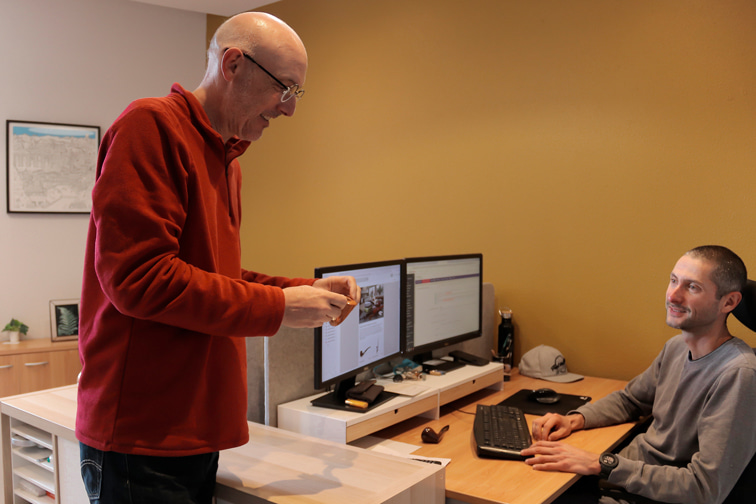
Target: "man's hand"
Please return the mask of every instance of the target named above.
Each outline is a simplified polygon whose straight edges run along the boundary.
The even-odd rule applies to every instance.
[[[333,276],[328,278],[319,279],[314,282],[313,287],[323,289],[329,291],[346,295],[350,297],[359,304],[361,294],[361,290],[352,276]]]
[[[583,450],[562,442],[544,441],[538,441],[520,453],[525,456],[533,456],[525,460],[527,464],[540,471],[556,471],[573,473],[583,475],[598,475],[600,472],[599,455]]]
[[[283,290],[285,298],[285,307],[282,325],[294,328],[311,328],[320,326],[325,323],[338,318],[347,303],[347,295],[359,303],[360,297],[360,289],[353,277],[340,276],[316,280],[312,286],[304,286],[290,287]]]
[[[580,413],[565,416],[553,413],[549,413],[534,420],[532,427],[532,437],[534,441],[539,441],[543,440],[554,441],[565,438],[575,431],[582,429],[584,425],[584,418]]]

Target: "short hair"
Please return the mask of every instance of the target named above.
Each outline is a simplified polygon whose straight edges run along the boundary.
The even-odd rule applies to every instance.
[[[707,245],[697,247],[685,253],[687,255],[696,258],[703,259],[715,264],[710,277],[717,287],[717,297],[719,298],[731,292],[739,292],[743,290],[747,283],[747,270],[745,264],[739,256],[729,249],[725,247],[716,245]]]

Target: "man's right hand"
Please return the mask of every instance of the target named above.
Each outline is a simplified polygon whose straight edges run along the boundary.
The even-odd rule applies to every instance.
[[[579,413],[566,416],[553,413],[549,413],[533,421],[532,430],[532,437],[534,442],[543,440],[546,441],[555,441],[567,437],[574,431],[581,430],[584,426],[584,417]]]
[[[599,461],[599,455],[581,449],[564,442],[538,441],[520,452],[523,456],[528,457],[525,462],[536,470],[543,471],[556,471],[573,473],[583,475],[599,475],[601,468]]]
[[[298,286],[283,289],[285,300],[285,307],[282,325],[293,328],[314,328],[339,317],[342,310],[347,304],[347,299],[345,295],[336,293],[320,288],[308,286]]]

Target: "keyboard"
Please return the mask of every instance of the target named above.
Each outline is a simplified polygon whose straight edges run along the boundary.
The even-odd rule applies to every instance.
[[[476,412],[473,430],[478,455],[482,457],[515,460],[526,460],[519,452],[531,445],[531,437],[529,428],[523,411],[517,407],[498,405],[484,405],[478,404]]]

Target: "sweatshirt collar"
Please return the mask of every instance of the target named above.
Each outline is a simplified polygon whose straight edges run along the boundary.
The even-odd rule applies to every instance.
[[[221,135],[213,129],[208,116],[204,109],[193,93],[184,89],[179,83],[174,83],[171,88],[171,94],[178,95],[184,98],[193,119],[205,130],[203,133],[216,138],[219,142],[223,142]],[[251,143],[250,141],[242,140],[235,135],[224,144],[225,155],[227,164],[244,153]]]

